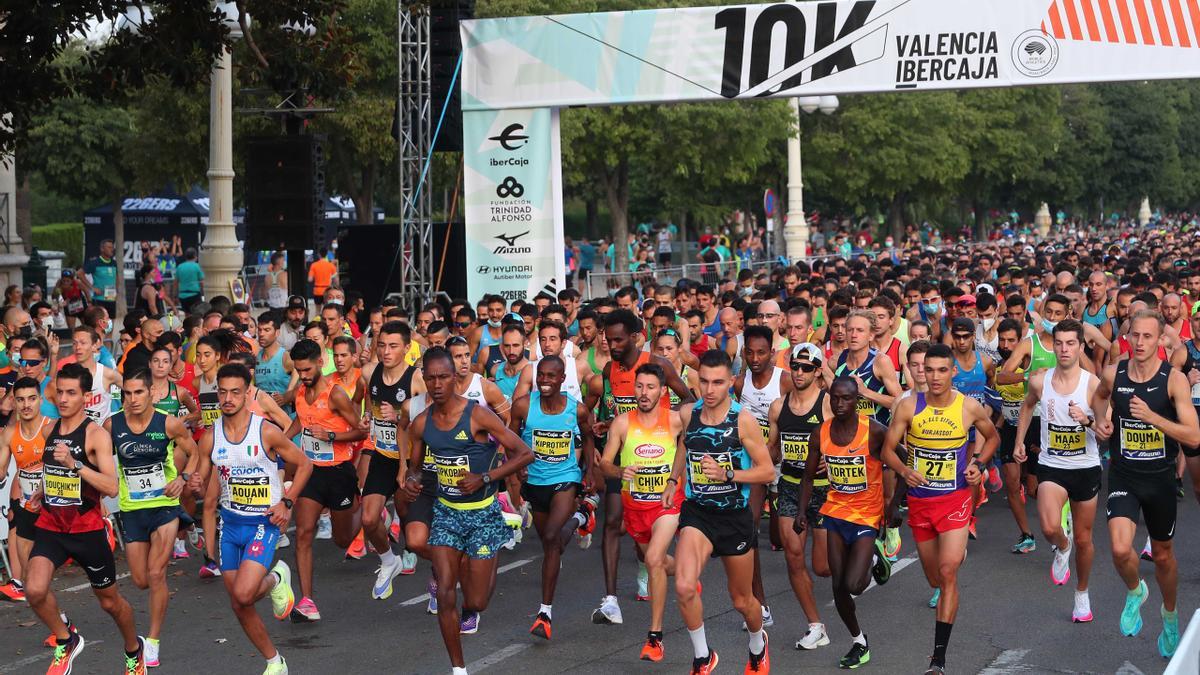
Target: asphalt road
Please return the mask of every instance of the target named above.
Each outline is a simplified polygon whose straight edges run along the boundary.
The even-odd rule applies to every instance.
[[[1071,624],[1073,584],[1058,588],[1049,583],[1050,548],[1040,540],[1037,552],[1019,557],[1008,552],[1017,534],[1002,494],[980,511],[980,540],[972,542],[961,576],[962,599],[947,658],[950,673],[1158,673],[1166,666],[1154,644],[1161,625],[1151,563],[1141,563],[1152,596],[1143,609],[1145,627],[1137,638],[1122,638],[1117,627],[1125,592],[1112,566],[1103,522],[1098,523],[1091,600],[1095,622]],[[463,638],[470,673],[686,673],[693,654],[673,600],[667,605],[664,663],[653,664],[636,660],[649,618],[648,606],[634,601],[636,565],[630,540],[623,541],[619,589],[625,623],[620,626],[591,625],[590,613],[604,593],[598,543],[586,552],[572,545],[566,555],[554,609],[554,641],[547,643],[528,634],[539,603],[540,547],[532,530],[515,552],[503,552],[496,591],[478,634]],[[377,560],[345,561],[329,541],[317,545],[316,601],[324,618],[320,623],[301,625],[271,620],[268,600],[259,604],[273,638],[294,673],[446,673],[449,667],[434,617],[424,614],[427,562],[412,576],[397,578],[394,596],[383,602],[369,598]],[[197,558],[173,563],[168,575],[173,595],[162,642],[160,673],[260,673],[263,666],[232,615],[221,583],[197,579]],[[906,527],[900,561],[889,584],[871,588],[858,599],[859,619],[870,640],[872,660],[865,670],[892,673],[923,673],[932,649],[934,613],[925,605],[930,595]],[[829,581],[817,578],[816,595],[833,643],[812,653],[792,649],[806,624],[788,585],[782,553],[770,552],[764,525],[764,580],[776,623],[772,630],[772,664],[777,672],[837,672],[837,660],[849,648],[849,638],[832,605]],[[75,673],[113,673],[120,667],[120,643],[115,628],[97,606],[78,568],[65,569],[55,583],[60,602],[89,642],[76,664]],[[709,564],[703,579],[707,635],[721,657],[719,672],[741,672],[747,655],[740,617],[729,604],[720,564]],[[44,673],[51,651],[40,646],[47,632],[25,606],[2,603],[0,614],[0,673]],[[1184,623],[1196,609],[1200,590],[1200,538],[1194,534],[1200,511],[1190,493],[1182,504],[1176,551],[1180,560],[1180,615]],[[137,610],[138,626],[145,630],[147,596],[123,579],[119,586]]]

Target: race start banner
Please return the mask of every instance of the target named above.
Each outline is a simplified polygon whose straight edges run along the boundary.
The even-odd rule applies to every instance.
[[[495,293],[509,300],[532,298],[543,290],[555,296],[564,261],[558,114],[557,108],[464,111],[465,195],[467,285],[472,298]]]
[[[510,151],[496,145],[509,125],[547,113],[539,108],[907,91],[1200,77],[1200,2],[1193,0],[853,0],[837,2],[803,2],[488,19],[461,22],[464,121],[485,110],[490,117],[464,125],[468,175],[467,232],[472,244],[482,252],[497,234],[512,235],[486,208],[485,194],[511,175],[481,161]],[[547,138],[526,128],[530,153],[539,157],[521,170],[526,182],[537,184],[536,228],[562,222],[549,195],[539,193],[547,184],[559,189],[557,149],[548,159],[540,154]],[[549,268],[550,252],[540,250],[541,242],[562,241],[562,233],[530,228],[529,290],[562,276],[562,266]],[[484,273],[474,272],[469,288],[472,295],[489,291]]]

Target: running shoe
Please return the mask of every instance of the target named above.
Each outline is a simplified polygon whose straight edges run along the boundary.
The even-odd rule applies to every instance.
[[[1090,598],[1086,591],[1081,592],[1077,591],[1074,598],[1074,606],[1072,614],[1072,623],[1086,623],[1093,621],[1093,615],[1090,606]]]
[[[869,649],[866,645],[854,642],[846,655],[839,660],[839,667],[843,669],[856,669],[866,664],[870,661],[870,654]]]
[[[595,513],[597,501],[593,501],[596,497],[590,496],[581,501],[580,507],[578,512],[584,516],[584,524],[579,527],[578,531],[580,535],[589,535],[594,531],[596,523]]]
[[[886,584],[890,579],[892,566],[887,556],[884,552],[885,548],[883,541],[877,538],[874,542],[876,554],[874,555],[875,561],[872,567],[872,576],[876,584],[881,585]]]
[[[1001,476],[999,468],[994,464],[989,467],[987,473],[987,489],[993,493],[998,492],[1003,488],[1003,480]]]
[[[285,533],[280,533],[277,542],[277,548],[281,549],[290,547],[291,543],[290,537]]]
[[[474,634],[478,632],[481,616],[479,612],[474,612],[464,611],[460,621],[460,634]]]
[[[1061,526],[1068,540],[1072,539],[1073,525],[1073,517],[1070,508],[1069,502],[1063,504],[1061,519]]]
[[[148,668],[158,667],[160,665],[159,654],[160,641],[157,639],[145,638],[143,642],[143,651],[145,666]]]
[[[190,557],[185,540],[180,539],[176,539],[173,546],[172,557],[174,559],[185,559]]]
[[[1143,547],[1140,553],[1140,559],[1148,561],[1153,561],[1153,554],[1152,550],[1151,541],[1148,536]]]
[[[886,527],[884,537],[884,549],[885,557],[891,562],[897,562],[898,556],[902,543],[900,531],[900,527]]]
[[[531,527],[533,523],[533,516],[531,508],[527,501],[522,503],[519,515],[521,516],[520,523],[520,527],[523,529],[527,529]]]
[[[194,526],[187,531],[188,543],[193,549],[199,552],[203,551],[205,547],[204,531],[200,528]]]
[[[78,634],[77,628],[70,620],[65,613],[60,612],[60,618],[70,634]],[[51,633],[43,642],[43,647],[49,648],[53,648],[57,647],[57,639],[54,633]]]
[[[1177,500],[1182,500],[1185,496],[1185,491],[1183,483],[1181,478],[1177,476],[1176,481],[1176,494]]]
[[[539,611],[529,632],[533,635],[547,640],[551,640],[551,618],[542,612]]]
[[[1036,541],[1030,534],[1023,534],[1019,539],[1017,543],[1013,545],[1011,550],[1013,554],[1026,554],[1036,551]]]
[[[693,675],[710,675],[715,672],[719,659],[717,653],[710,647],[708,656],[703,658],[697,658],[693,659],[693,664],[690,673]]]
[[[402,561],[400,556],[393,555],[390,563],[381,563],[376,576],[374,584],[372,588],[372,598],[378,600],[384,600],[390,597],[393,592],[393,581],[396,576],[400,575],[402,568]]]
[[[592,624],[598,624],[619,625],[623,623],[623,619],[620,607],[616,596],[608,595],[602,599],[602,605],[592,612]]]
[[[17,582],[11,580],[7,583],[0,586],[0,600],[4,600],[12,602],[26,602],[26,598],[23,589]]]
[[[400,518],[393,519],[389,527],[389,536],[394,543],[399,543],[402,535]]]
[[[281,657],[278,663],[268,663],[262,675],[289,675],[288,667],[286,661]]]
[[[661,636],[650,633],[640,653],[640,660],[655,662],[659,662],[663,660],[664,656],[664,650]]]
[[[399,557],[401,561],[401,566],[400,575],[410,575],[415,574],[417,562],[417,555],[414,553],[407,550],[403,550]]]
[[[980,496],[978,501],[975,505],[976,508],[986,505],[989,501],[987,490],[985,490],[980,492]]]
[[[1141,607],[1148,598],[1148,589],[1144,580],[1140,580],[1135,590],[1127,592],[1125,605],[1120,618],[1120,628],[1123,635],[1132,637],[1137,635],[1143,627],[1143,621],[1140,613]]]
[[[202,579],[209,579],[221,577],[222,573],[217,563],[211,560],[206,560],[199,571],[199,577]]]
[[[769,605],[762,604],[762,625],[764,628],[773,626],[774,622]],[[741,626],[741,631],[748,631],[748,626],[744,620]],[[701,585],[698,581],[697,588],[697,595],[702,595],[701,589]]]
[[[1179,631],[1178,615],[1177,611],[1173,612],[1167,612],[1164,607],[1160,606],[1160,615],[1163,621],[1163,627],[1162,631],[1158,637],[1157,644],[1161,656],[1168,659],[1172,658],[1178,647],[1180,638]]]
[[[945,675],[945,670],[944,666],[939,665],[935,663],[931,662],[924,675]]]
[[[438,603],[437,599],[438,589],[438,584],[436,580],[432,578],[427,582],[427,591],[429,598],[426,610],[427,614],[434,615],[438,614]]]
[[[330,516],[326,513],[322,513],[319,517],[315,535],[315,539],[322,540],[332,539],[332,525]]]
[[[941,591],[940,588],[937,588],[929,600],[927,606],[932,609],[936,609],[938,605],[940,598]]]
[[[752,673],[770,673],[769,644],[769,640],[768,635],[764,630],[763,634],[764,646],[762,652],[757,655],[750,651],[748,655],[748,660],[744,673],[748,675]]]
[[[361,529],[347,549],[345,555],[345,559],[359,560],[366,556],[367,553],[364,534]]]
[[[589,533],[578,537],[577,542],[580,549],[585,550],[589,549],[593,542],[593,535]]]
[[[297,604],[296,602],[290,615],[292,623],[306,623],[319,621],[321,618],[320,612],[314,602],[309,597],[304,597]]]
[[[134,656],[125,655],[125,675],[144,675],[146,667],[145,660],[144,638],[138,637],[139,647],[137,654]]]
[[[273,614],[276,619],[282,621],[290,615],[295,605],[295,599],[294,592],[291,586],[291,575],[290,568],[284,560],[279,560],[270,571],[277,576],[277,582],[269,593],[271,599]]]
[[[644,602],[649,600],[648,581],[648,570],[644,563],[639,563],[638,568],[636,601]]]
[[[1051,579],[1053,584],[1058,585],[1065,585],[1069,580],[1071,576],[1070,565],[1070,556],[1072,547],[1068,538],[1068,546],[1064,549],[1060,549],[1056,546],[1052,547],[1054,554],[1051,571]]]
[[[83,637],[73,632],[71,638],[64,644],[55,646],[51,664],[46,675],[70,675],[74,660],[84,648],[86,643]]]
[[[796,650],[814,650],[819,647],[829,645],[830,641],[823,623],[810,623],[807,631],[803,637],[795,645]]]

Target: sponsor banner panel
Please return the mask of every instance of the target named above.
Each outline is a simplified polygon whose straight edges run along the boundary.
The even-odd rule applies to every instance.
[[[464,110],[474,110],[830,94],[1178,78],[1200,76],[1200,60],[1190,55],[1200,44],[1200,13],[1193,3],[1129,0],[853,0],[635,11],[475,20],[462,22]]]
[[[509,300],[531,298],[541,291],[556,292],[558,277],[564,265],[558,113],[549,109],[515,109],[500,111],[470,111],[463,114],[465,169],[465,215],[467,280],[469,297],[477,298],[486,293],[497,293]]]

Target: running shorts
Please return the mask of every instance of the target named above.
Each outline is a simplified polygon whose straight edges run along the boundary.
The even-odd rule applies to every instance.
[[[312,473],[300,496],[316,502],[334,511],[346,510],[354,507],[359,494],[358,479],[354,464],[348,461],[332,466],[313,466]]]
[[[853,545],[857,540],[867,537],[874,539],[878,537],[878,529],[857,523],[829,516],[822,516],[821,527],[841,538],[847,546]]]
[[[940,534],[967,527],[972,515],[972,498],[970,488],[964,488],[941,496],[920,498],[909,495],[907,500],[909,508],[908,521],[917,542],[922,542],[934,539]]]
[[[489,559],[496,556],[501,546],[512,538],[513,532],[504,521],[499,500],[494,500],[485,507],[472,509],[459,509],[448,506],[440,501],[435,502],[433,506],[433,518],[428,541],[429,546],[439,546],[452,548],[466,553],[468,557],[475,559]]]
[[[1096,497],[1100,491],[1102,472],[1101,467],[1097,466],[1078,469],[1065,469],[1043,465],[1038,465],[1037,476],[1039,484],[1044,483],[1053,483],[1063,488],[1067,493],[1070,500],[1076,502],[1082,502],[1090,500]],[[1174,504],[1174,485],[1172,480],[1170,494]]]
[[[555,484],[539,485],[526,483],[522,486],[521,495],[530,505],[533,512],[542,513],[549,513],[555,494],[578,488],[578,484],[574,482],[560,482]]]
[[[1110,466],[1108,477],[1108,493],[1106,511],[1108,520],[1120,517],[1129,519],[1137,524],[1139,510],[1144,516],[1150,538],[1157,541],[1168,541],[1173,538],[1177,513],[1176,486],[1174,472],[1155,474],[1138,474],[1119,470],[1114,466]]]
[[[660,504],[647,507],[643,506],[634,506],[632,501],[623,496],[623,521],[626,531],[635,542],[643,545],[648,544],[651,538],[653,524],[659,517],[679,515],[684,498],[681,487],[677,492],[671,509],[664,509]]]
[[[395,495],[400,488],[397,478],[400,467],[400,460],[377,453],[371,453],[369,460],[368,470],[362,489],[362,495],[382,495],[386,498]]]
[[[683,503],[680,513],[679,528],[689,527],[698,531],[706,537],[713,546],[712,557],[738,556],[749,552],[757,547],[757,532],[754,526],[753,517],[748,507],[729,509],[710,508],[688,500]]]
[[[179,519],[182,514],[182,509],[178,506],[162,506],[120,512],[119,518],[122,534],[126,542],[149,542],[152,533],[161,527]]]
[[[39,514],[34,512],[30,512],[21,506],[19,500],[14,499],[10,501],[10,511],[13,515],[13,528],[17,535],[24,539],[33,541],[36,531],[36,524]]]
[[[1002,464],[1015,463],[1016,461],[1013,456],[1016,444],[1016,436],[1017,430],[1016,426],[1005,423],[999,427],[1000,441],[996,456]],[[1040,428],[1035,418],[1026,433],[1024,443],[1027,454],[1026,464],[1036,463],[1036,455],[1032,450],[1040,446]]]
[[[271,569],[280,532],[279,528],[265,519],[248,519],[222,513],[222,524],[220,542],[220,568],[223,572],[236,571],[242,563],[248,561],[257,563],[265,569]]]
[[[102,529],[77,533],[62,533],[48,530],[38,527],[35,533],[30,558],[43,557],[51,561],[56,569],[72,559],[82,566],[93,589],[105,589],[116,583],[116,564],[106,531]]]
[[[799,500],[801,496],[801,485],[782,479],[779,484],[779,496],[776,503],[778,515],[784,518],[796,518],[799,513]],[[819,512],[825,502],[828,491],[828,485],[814,485],[805,512],[809,525],[820,526],[823,517]]]

